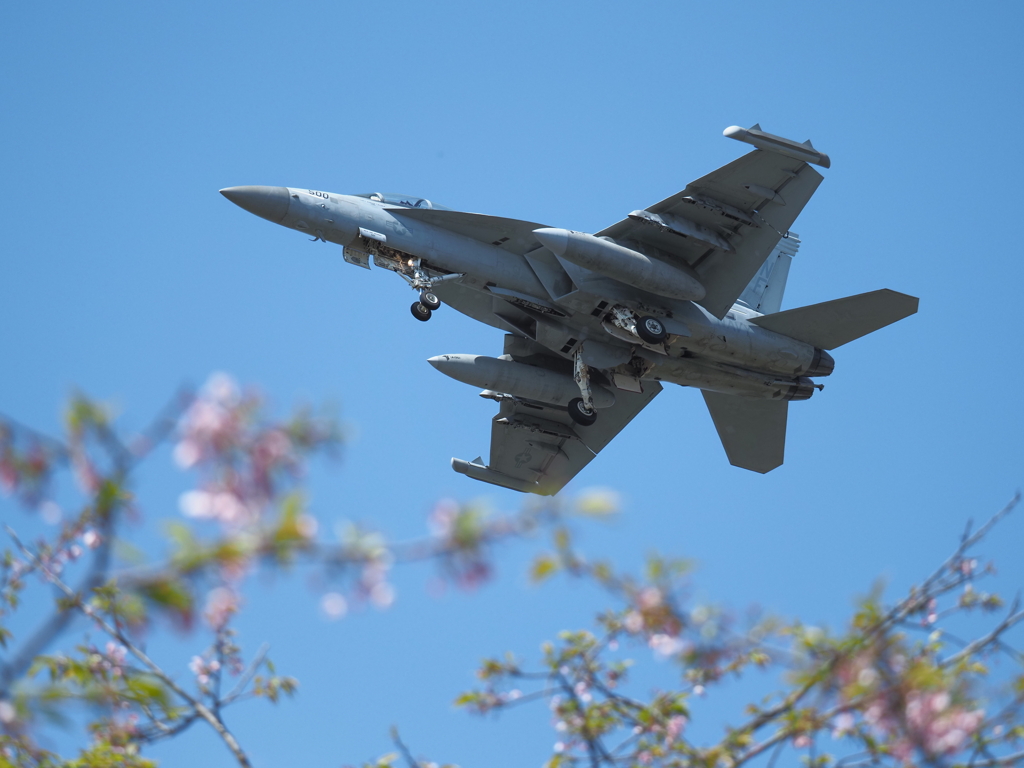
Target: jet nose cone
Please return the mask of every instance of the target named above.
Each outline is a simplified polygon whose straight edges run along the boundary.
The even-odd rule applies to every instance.
[[[533,231],[534,235],[539,242],[558,256],[563,256],[568,246],[569,234],[565,229],[553,228],[541,228]]]
[[[287,188],[267,186],[238,186],[220,189],[220,193],[230,201],[247,211],[275,223],[280,223],[288,213],[290,199]]]

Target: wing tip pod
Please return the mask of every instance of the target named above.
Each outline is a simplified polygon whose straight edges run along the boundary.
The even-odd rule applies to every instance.
[[[829,156],[814,149],[809,140],[801,143],[763,131],[758,123],[748,129],[734,125],[724,129],[723,136],[750,144],[760,149],[773,152],[825,168],[830,168],[831,162]]]
[[[464,460],[453,457],[451,461],[452,469],[457,472],[473,479],[524,493],[531,493],[539,495],[554,495],[560,488],[548,484],[544,485],[513,477],[478,463]]]

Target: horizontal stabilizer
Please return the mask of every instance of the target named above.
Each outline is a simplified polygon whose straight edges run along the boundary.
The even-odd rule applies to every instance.
[[[701,390],[730,463],[735,466],[764,474],[783,464],[788,411],[788,401],[753,399]]]
[[[831,350],[918,312],[919,298],[885,289],[875,291],[753,318],[750,322],[772,331],[825,350]]]

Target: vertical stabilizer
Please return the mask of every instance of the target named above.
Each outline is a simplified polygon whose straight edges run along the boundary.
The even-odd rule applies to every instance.
[[[791,232],[788,237],[781,239],[739,298],[739,302],[763,314],[771,314],[780,311],[786,284],[792,260],[800,246],[799,236]]]

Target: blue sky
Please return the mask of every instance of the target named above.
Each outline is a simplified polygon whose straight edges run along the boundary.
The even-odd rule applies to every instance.
[[[181,381],[200,382],[217,369],[259,386],[282,409],[298,401],[336,403],[352,434],[341,464],[315,472],[310,500],[326,527],[341,518],[371,520],[398,537],[418,534],[435,499],[486,497],[496,510],[517,509],[522,497],[454,474],[447,462],[486,453],[493,404],[430,368],[427,357],[450,352],[497,354],[502,334],[442,308],[427,325],[408,316],[411,293],[395,276],[342,263],[340,250],[254,218],[216,194],[221,187],[248,184],[304,186],[336,192],[403,191],[455,207],[592,232],[672,193],[746,149],[720,134],[733,123],[814,142],[834,163],[794,228],[803,239],[783,306],[794,307],[886,287],[922,297],[920,314],[841,349],[826,391],[791,408],[786,465],[765,477],[729,467],[698,392],[668,388],[567,490],[606,484],[622,493],[625,513],[610,525],[584,528],[583,547],[634,567],[653,548],[698,560],[698,595],[837,625],[877,576],[902,589],[951,550],[965,520],[995,512],[1022,483],[1020,292],[1024,270],[1016,219],[1024,201],[1021,125],[1024,60],[1019,38],[1024,12],[1012,3],[459,3],[79,3],[7,4],[0,13],[0,410],[44,429],[57,430],[61,400],[77,387],[117,405],[127,425],[142,425]],[[311,766],[354,762],[387,750],[387,727],[396,722],[417,751],[467,766],[538,765],[554,739],[540,708],[495,722],[473,720],[449,707],[481,656],[511,648],[528,655],[561,627],[585,625],[602,598],[576,585],[526,586],[526,544],[503,554],[498,582],[474,594],[427,597],[428,568],[402,574],[396,607],[327,624],[317,612],[317,592],[296,575],[253,591],[242,633],[250,650],[268,638],[279,667],[303,680],[300,698],[277,709],[247,705],[230,721],[259,766],[279,765],[296,752]],[[175,498],[187,483],[162,455],[139,486],[150,521],[177,515]],[[153,751],[168,764],[224,765],[227,755],[212,737],[198,731]],[[989,546],[1010,589],[1024,584],[1022,520],[1011,519]],[[165,658],[185,660],[202,638],[168,641]],[[25,522],[13,505],[0,501],[3,521]],[[726,711],[709,714],[711,733]]]

